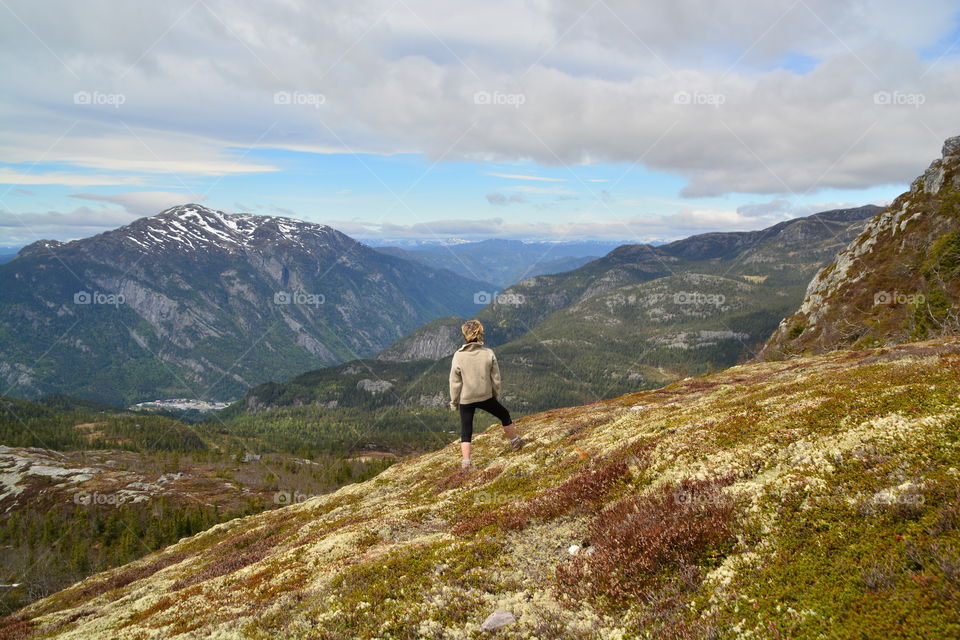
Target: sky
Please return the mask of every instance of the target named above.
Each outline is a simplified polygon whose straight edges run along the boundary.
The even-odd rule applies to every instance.
[[[163,2],[0,0],[0,56],[4,85],[0,98],[0,247],[17,247],[44,238],[67,240],[102,232],[189,201],[221,210],[286,216],[323,223],[367,241],[482,239],[665,241],[703,232],[757,229],[825,209],[891,201],[938,155],[944,139],[960,133],[960,1],[706,0],[538,0],[518,1],[353,0],[349,2],[188,0]]]

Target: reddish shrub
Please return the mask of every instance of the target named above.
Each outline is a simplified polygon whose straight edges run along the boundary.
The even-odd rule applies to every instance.
[[[90,607],[86,607],[75,612],[63,618],[52,625],[43,629],[45,635],[51,636],[72,624],[81,618],[90,616],[98,613],[98,609]]]
[[[0,640],[20,640],[28,638],[32,635],[34,624],[29,618],[17,615],[10,615],[0,618]]]
[[[504,467],[501,465],[495,465],[475,474],[472,470],[459,469],[442,478],[437,484],[439,493],[463,486],[471,481],[475,484],[483,484],[492,480],[498,476]]]
[[[579,505],[590,506],[598,503],[604,498],[615,483],[625,477],[629,471],[627,463],[621,459],[588,470],[545,492],[533,497],[525,502],[520,509],[525,518],[534,518],[548,520],[558,517]]]
[[[58,609],[64,609],[92,599],[107,592],[124,587],[134,582],[151,576],[159,571],[182,561],[192,554],[177,552],[164,554],[152,562],[119,569],[115,571],[107,577],[91,584],[84,585],[74,589],[67,589],[50,601]]]
[[[456,536],[473,533],[491,524],[497,524],[506,529],[522,529],[533,519],[550,520],[578,508],[586,510],[594,509],[601,504],[613,487],[629,473],[628,459],[633,449],[626,449],[589,463],[588,469],[557,486],[521,501],[505,505],[497,509],[463,521],[453,527],[452,531]]]
[[[592,427],[608,423],[611,419],[612,411],[608,411],[602,414],[597,414],[578,417],[577,419],[567,422],[567,427],[565,433],[565,439],[568,441],[576,441],[586,436],[589,432],[588,430]]]
[[[138,624],[142,621],[165,611],[175,604],[176,601],[170,596],[164,596],[152,605],[143,610],[137,612],[127,618],[118,628],[124,628]]]
[[[175,591],[218,577],[231,573],[257,562],[267,555],[287,535],[279,532],[266,533],[258,529],[220,542],[214,549],[216,557],[202,568],[190,576],[178,579],[171,587],[170,591]]]
[[[674,486],[663,487],[648,495],[621,500],[598,514],[589,527],[589,539],[593,545],[592,553],[583,553],[558,567],[557,578],[562,588],[571,595],[616,603],[643,595],[666,579],[701,559],[707,552],[730,540],[733,504],[720,490],[730,479],[704,481],[686,481]]]

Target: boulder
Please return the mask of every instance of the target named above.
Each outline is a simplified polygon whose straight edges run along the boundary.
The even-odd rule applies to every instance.
[[[960,136],[955,136],[945,140],[942,150],[942,155],[945,156],[960,154]]]
[[[499,609],[489,615],[481,625],[480,630],[484,632],[491,632],[501,627],[515,623],[516,619],[511,612]]]

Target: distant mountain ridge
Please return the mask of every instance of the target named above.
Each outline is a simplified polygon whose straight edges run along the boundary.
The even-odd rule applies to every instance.
[[[307,241],[301,236],[312,236],[329,242],[343,235],[328,226],[288,218],[239,213],[231,214],[194,204],[171,207],[153,216],[141,218],[123,227],[94,236],[104,243],[115,246],[135,246],[142,250],[167,253],[173,250],[191,251],[210,250],[234,253],[270,242],[279,243],[285,241],[304,247]],[[52,249],[72,246],[89,247],[88,239],[65,242],[42,240],[22,248],[18,256],[25,256]]]
[[[832,261],[823,267],[810,282],[801,305],[794,315],[784,318],[764,347],[761,357],[771,359],[851,347],[858,348],[888,345],[943,336],[960,334],[960,171],[960,136],[947,139],[942,150],[942,157],[934,160],[925,172],[913,181],[909,190],[896,198],[892,204],[872,219],[862,233]]]
[[[520,413],[591,401],[661,384],[708,370],[726,367],[751,357],[784,316],[799,303],[811,275],[857,235],[880,207],[868,206],[820,213],[780,223],[762,231],[698,235],[663,246],[625,245],[571,272],[527,278],[505,289],[474,315],[486,325],[486,343],[496,348],[504,378],[505,400]],[[228,411],[258,412],[280,407],[310,405],[326,407],[377,409],[387,404],[408,407],[415,423],[417,407],[443,407],[450,356],[461,342],[459,324],[469,315],[438,319],[410,333],[373,358],[308,372],[283,383],[270,383],[254,389]],[[389,394],[363,390],[377,382],[390,390]]]
[[[23,248],[14,260],[0,267],[0,379],[21,397],[56,392],[122,405],[155,398],[205,395],[211,399],[227,399],[268,378],[289,376],[313,368],[376,353],[405,333],[437,317],[473,312],[475,292],[493,286],[378,252],[325,225],[278,217],[225,213],[194,204],[175,207],[109,232],[72,242],[40,241]]]
[[[527,278],[503,290],[503,300],[522,299],[524,304],[491,304],[477,315],[488,326],[488,342],[502,344],[525,333],[548,315],[604,291],[693,270],[721,275],[766,276],[768,283],[789,286],[807,282],[810,276],[856,235],[867,219],[882,209],[877,205],[827,211],[785,221],[759,231],[699,234],[663,245],[622,245],[600,258],[569,272]]]
[[[436,268],[447,268],[465,277],[490,281],[499,287],[508,286],[525,277],[545,274],[558,273],[574,269],[608,252],[617,246],[618,242],[586,241],[531,242],[508,239],[495,238],[480,241],[434,246],[422,246],[410,247],[388,246],[376,247],[378,251],[418,261]]]

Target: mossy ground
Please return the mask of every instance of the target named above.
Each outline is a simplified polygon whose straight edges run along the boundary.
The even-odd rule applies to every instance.
[[[518,619],[504,638],[938,638],[960,634],[960,341],[949,337],[932,342],[747,365],[602,402],[534,414],[517,421],[530,445],[512,453],[496,428],[475,439],[476,472],[458,472],[458,445],[400,462],[372,480],[299,504],[226,523],[113,572],[99,575],[19,611],[0,637],[125,638],[480,638],[479,623],[496,608],[510,609]]]

